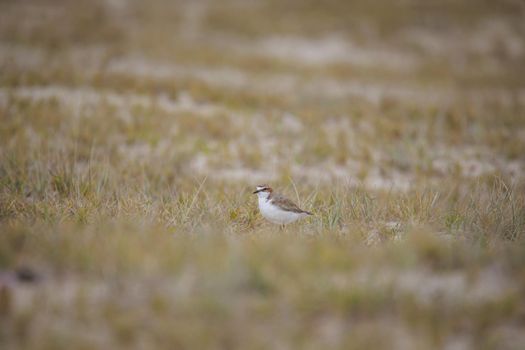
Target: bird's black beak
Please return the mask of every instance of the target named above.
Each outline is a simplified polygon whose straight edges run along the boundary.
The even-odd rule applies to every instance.
[[[255,194],[256,194],[262,191],[264,189],[259,189],[261,190],[257,190],[252,193]]]

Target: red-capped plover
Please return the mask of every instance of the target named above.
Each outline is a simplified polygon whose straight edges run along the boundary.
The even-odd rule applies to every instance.
[[[258,203],[259,209],[263,217],[273,223],[281,225],[285,225],[304,217],[313,214],[307,211],[300,209],[294,202],[287,198],[274,192],[272,188],[267,185],[259,185],[253,193],[258,195]]]

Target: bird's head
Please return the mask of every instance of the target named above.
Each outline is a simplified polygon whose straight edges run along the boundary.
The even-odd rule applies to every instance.
[[[264,185],[260,185],[256,186],[256,190],[252,193],[255,194],[256,194],[260,197],[262,197],[264,198],[268,197],[271,192],[273,192],[273,189],[267,185],[265,183]]]

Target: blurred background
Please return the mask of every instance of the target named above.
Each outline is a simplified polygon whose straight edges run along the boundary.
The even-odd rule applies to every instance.
[[[8,349],[131,348],[231,349],[272,348],[518,349],[524,344],[525,286],[523,235],[525,227],[525,2],[520,0],[278,1],[0,0],[0,313],[0,347]],[[259,183],[268,183],[317,215],[280,233],[261,219],[250,191]]]
[[[2,101],[9,96],[41,101],[55,100],[58,109],[76,118],[48,120],[44,123],[55,129],[47,145],[59,147],[66,142],[75,142],[78,152],[100,152],[133,168],[139,162],[156,175],[163,176],[166,167],[180,174],[197,174],[227,181],[270,182],[291,176],[300,181],[359,181],[371,187],[407,189],[413,181],[455,172],[468,177],[500,172],[513,177],[523,174],[524,131],[522,122],[524,62],[524,6],[522,1],[402,1],[392,5],[382,1],[223,1],[111,1],[2,1],[1,27]],[[33,132],[38,139],[37,120],[28,122],[24,132]],[[106,118],[92,118],[102,113]]]

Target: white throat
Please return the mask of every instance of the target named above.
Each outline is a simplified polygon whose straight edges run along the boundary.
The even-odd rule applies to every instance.
[[[267,200],[270,194],[270,192],[264,191],[260,191],[262,192],[258,192],[257,195],[259,199],[259,201],[263,200]]]

